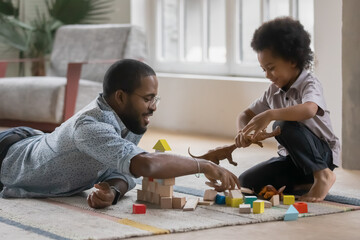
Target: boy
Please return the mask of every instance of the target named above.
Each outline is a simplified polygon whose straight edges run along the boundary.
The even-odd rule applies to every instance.
[[[279,157],[274,157],[251,168],[240,175],[239,179],[242,186],[253,189],[258,192],[265,186],[271,184],[277,189],[285,185],[288,193],[300,188],[308,192],[299,199],[303,201],[316,202],[324,200],[336,178],[333,169],[340,165],[339,153],[340,147],[338,138],[334,135],[331,125],[329,113],[327,109],[319,80],[307,71],[310,67],[313,59],[310,47],[310,37],[300,22],[287,17],[275,19],[265,23],[255,31],[251,45],[257,54],[260,65],[264,71],[266,76],[272,83],[265,93],[240,114],[237,123],[238,133],[234,141],[238,147],[246,147],[250,145],[249,134],[253,131],[254,137],[267,127],[270,122],[275,121],[272,127],[281,126],[281,134],[275,138],[279,144]]]

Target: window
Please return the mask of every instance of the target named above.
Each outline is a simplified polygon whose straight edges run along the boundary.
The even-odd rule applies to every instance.
[[[154,34],[152,38],[155,48],[151,53],[151,61],[156,70],[162,72],[203,74],[237,76],[252,76],[259,77],[264,75],[258,65],[255,52],[251,49],[250,44],[254,31],[264,22],[279,16],[290,16],[299,19],[309,33],[313,36],[314,9],[312,0],[152,0],[155,25]]]

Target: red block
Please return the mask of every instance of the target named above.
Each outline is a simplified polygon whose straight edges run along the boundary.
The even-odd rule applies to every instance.
[[[146,212],[146,205],[144,204],[133,204],[133,214],[145,214]]]
[[[296,202],[298,203],[294,203],[293,206],[297,209],[299,213],[307,213],[308,211],[307,203],[303,202]]]
[[[154,181],[154,178],[150,177],[148,178],[150,182],[151,180],[151,182]]]

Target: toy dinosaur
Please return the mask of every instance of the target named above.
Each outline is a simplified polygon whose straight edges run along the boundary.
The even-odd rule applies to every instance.
[[[259,196],[264,198],[265,199],[271,199],[271,197],[275,195],[279,195],[281,197],[283,192],[286,187],[286,186],[281,187],[278,191],[275,187],[272,186],[272,185],[268,185],[264,187],[263,187],[259,194],[258,194]]]
[[[205,154],[200,156],[195,156],[190,153],[190,147],[188,148],[188,152],[191,157],[195,158],[199,158],[208,160],[218,165],[220,161],[224,159],[228,159],[229,163],[235,165],[233,166],[237,166],[237,163],[233,161],[232,156],[232,152],[237,148],[235,144],[234,144],[232,145],[231,145],[220,147],[210,150]],[[273,132],[269,133],[265,131],[263,131],[257,135],[257,137],[253,139],[250,137],[252,143],[255,144],[259,145],[260,147],[264,147],[260,141],[262,141],[268,138],[276,136],[280,134],[281,132],[279,125]]]

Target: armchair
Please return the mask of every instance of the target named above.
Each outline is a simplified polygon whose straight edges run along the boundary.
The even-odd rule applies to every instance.
[[[110,64],[119,59],[130,58],[140,60],[145,60],[147,47],[145,34],[138,28],[134,26],[121,24],[99,24],[97,25],[67,25],[59,28],[56,34],[53,49],[51,54],[49,67],[47,71],[48,75],[43,77],[5,77],[7,64],[11,62],[16,62],[20,60],[0,60],[0,126],[12,127],[17,126],[27,126],[48,132],[52,131],[76,112],[92,101],[102,90],[103,77]]]

